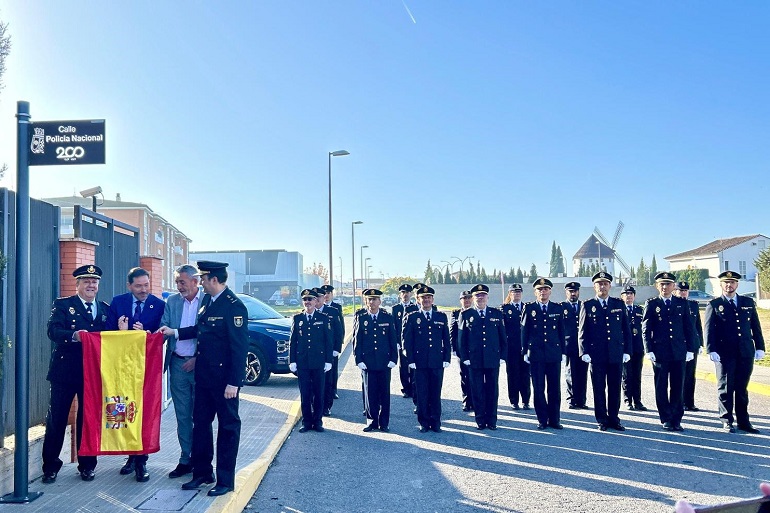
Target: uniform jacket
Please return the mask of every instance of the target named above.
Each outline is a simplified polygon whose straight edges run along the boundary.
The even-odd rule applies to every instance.
[[[392,314],[396,331],[397,342],[400,346],[401,342],[403,325],[406,319],[408,313],[419,310],[419,308],[416,304],[408,303],[405,308],[401,302],[392,307]]]
[[[332,363],[333,359],[332,352],[334,348],[333,338],[336,332],[334,326],[338,321],[335,314],[331,312],[334,318],[316,310],[308,321],[306,312],[301,312],[293,316],[290,332],[290,352],[289,357],[291,363],[296,363],[298,369],[309,370],[314,370],[322,369],[326,363]]]
[[[342,305],[336,302],[332,302],[328,305],[324,306],[324,312],[328,306],[337,310],[337,316],[340,324],[341,330],[341,338],[344,342],[345,333],[346,329],[345,328],[344,316],[342,310]],[[339,349],[334,349],[338,351],[341,351],[341,344]]]
[[[451,313],[449,320],[449,329],[450,339],[452,350],[455,354],[459,356],[459,352],[457,344],[458,326],[460,312],[463,310],[459,309],[454,309]]]
[[[408,313],[402,332],[402,345],[409,364],[414,363],[418,369],[427,368],[443,368],[443,362],[451,362],[451,343],[449,333],[449,322],[445,312],[431,311],[431,319],[429,323],[421,311]]]
[[[546,314],[542,313],[542,305],[539,301],[526,304],[521,322],[522,326],[521,336],[522,350],[524,354],[529,354],[529,362],[555,363],[560,361],[566,350],[564,329],[563,308],[561,303],[549,302]]]
[[[506,359],[508,344],[505,329],[503,314],[500,310],[492,307],[486,307],[485,318],[481,318],[477,309],[473,307],[459,313],[458,342],[460,358],[463,362],[469,359],[471,368],[492,368],[499,367],[501,359]]]
[[[659,296],[647,300],[642,318],[642,334],[646,352],[653,352],[658,361],[685,361],[687,351],[697,351],[697,338],[690,313],[689,305],[685,299],[672,296],[670,306],[666,307],[664,300]]]
[[[578,312],[575,313],[572,302],[566,301],[561,304],[563,310],[565,341],[566,348],[565,353],[567,356],[576,357],[580,355],[578,339],[578,331],[582,301],[578,301]]]
[[[638,305],[632,305],[632,313],[628,315],[630,328],[631,328],[632,346],[632,350],[631,355],[644,355],[644,346],[642,334],[642,328],[643,308]],[[628,307],[624,306],[627,312],[628,312]]]
[[[114,297],[109,308],[105,330],[109,331],[118,330],[118,319],[125,314],[129,319],[129,329],[131,329],[131,324],[137,320],[142,323],[144,330],[155,332],[160,328],[160,324],[164,311],[166,302],[151,294],[147,298],[142,306],[142,311],[139,319],[133,319],[132,314],[136,300],[131,293],[126,293]]]
[[[197,325],[178,329],[179,339],[197,338],[198,343],[195,370],[195,386],[224,390],[226,385],[241,386],[244,378],[249,341],[248,332],[248,315],[247,308],[229,287],[226,287],[213,304],[210,295],[205,294],[199,311]]]
[[[325,305],[322,310],[316,310],[316,312],[323,314],[327,316],[331,325],[331,330],[332,350],[334,351],[341,352],[344,338],[344,321],[340,310],[332,306]]]
[[[377,313],[376,324],[372,319],[370,314],[366,310],[358,314],[354,320],[353,336],[354,344],[354,352],[356,364],[364,362],[368,370],[386,370],[389,362],[398,363],[398,347],[393,316],[381,309]]]
[[[161,326],[166,326],[170,328],[177,329],[180,327],[185,299],[180,293],[170,295],[167,299],[162,318],[160,322]],[[167,341],[166,354],[164,365],[164,370],[167,370],[170,364],[170,360],[176,348],[177,339],[173,335],[165,337]],[[199,310],[202,305],[203,292],[199,288],[198,295]]]
[[[705,314],[705,323],[706,327],[705,338],[707,351],[719,353],[721,359],[742,358],[753,358],[756,350],[765,350],[764,340],[754,300],[737,294],[737,308],[733,308],[723,296],[713,299],[707,306]]]
[[[503,314],[507,344],[507,356],[503,359],[510,360],[522,357],[521,340],[521,314],[525,305],[523,302],[519,304],[519,309],[514,303],[505,304],[501,305],[500,309]]]
[[[697,337],[697,346],[701,348],[704,344],[704,340],[703,325],[701,320],[698,302],[693,300],[687,300],[690,307],[691,316]]]
[[[54,301],[47,327],[47,333],[49,338],[54,344],[47,376],[47,381],[78,384],[83,385],[83,361],[82,344],[78,342],[72,342],[72,337],[75,331],[85,330],[91,332],[99,332],[104,330],[108,308],[107,302],[99,301],[93,301],[96,309],[96,320],[86,312],[86,308],[78,296],[74,295],[69,297],[59,298]]]
[[[602,307],[601,303],[596,297],[583,302],[579,320],[578,337],[580,352],[580,356],[587,354],[591,357],[592,363],[612,363],[617,364],[623,362],[623,354],[631,354],[632,346],[632,336],[626,306],[623,301],[617,298],[608,297],[606,301],[606,308]]]

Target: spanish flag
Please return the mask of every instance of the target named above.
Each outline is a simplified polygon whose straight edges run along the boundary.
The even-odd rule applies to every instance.
[[[160,451],[161,388],[163,365],[163,334],[149,334],[145,331],[129,330],[96,333],[81,333],[83,349],[84,377],[83,434],[79,454],[86,456],[113,454],[147,454]]]

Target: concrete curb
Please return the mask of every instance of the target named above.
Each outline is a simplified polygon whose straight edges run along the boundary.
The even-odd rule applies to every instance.
[[[234,492],[218,498],[213,501],[206,510],[206,513],[239,513],[244,509],[256,491],[271,464],[301,415],[300,400],[295,400],[292,404],[286,421],[265,450],[258,459],[240,470],[236,475]]]
[[[748,387],[748,391],[761,395],[770,396],[770,385],[763,384],[754,382],[749,382]],[[696,378],[704,380],[715,383],[717,382],[717,379],[715,373],[700,371],[696,371]]]

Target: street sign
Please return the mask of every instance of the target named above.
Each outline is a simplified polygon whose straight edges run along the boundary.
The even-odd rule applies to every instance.
[[[29,124],[29,166],[39,165],[105,164],[105,120],[94,120],[56,121],[34,122]]]

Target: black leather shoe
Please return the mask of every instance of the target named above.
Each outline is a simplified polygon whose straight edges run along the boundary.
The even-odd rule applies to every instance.
[[[411,398],[411,395],[405,392],[403,394],[402,392],[402,397],[405,398]]]
[[[599,424],[598,427],[599,430],[602,431],[607,431],[608,427],[606,424]]]
[[[421,433],[425,433],[429,431],[429,428],[422,426],[419,428],[419,432]]]
[[[182,484],[182,489],[186,490],[190,490],[197,489],[201,486],[205,484],[212,484],[216,481],[214,475],[205,476],[194,478],[190,481],[186,483]]]
[[[635,411],[636,409],[636,407],[630,404],[628,404],[627,407],[628,410],[631,411]]]
[[[674,431],[674,429],[673,425],[669,422],[664,422],[662,426],[663,429],[669,431]]]
[[[183,464],[179,463],[175,469],[171,471],[168,475],[169,478],[177,478],[192,473],[192,466],[188,464]]]
[[[755,428],[750,424],[746,425],[738,425],[737,429],[748,433],[755,434],[759,434],[760,430],[756,428]]]
[[[315,425],[313,428],[314,431],[321,433],[325,431],[325,429],[320,425]]]
[[[389,433],[390,431],[389,427],[388,426],[384,426],[379,428],[381,432]]]
[[[648,411],[648,408],[641,403],[637,403],[634,408],[638,411]]]
[[[323,412],[323,416],[331,416],[331,408],[325,408]]]
[[[568,409],[579,409],[581,408],[577,405],[571,404],[568,407]]]
[[[517,404],[512,404],[511,406],[513,410],[520,410],[520,406]]]
[[[684,408],[686,412],[687,411],[696,412],[700,411],[700,409],[693,405],[694,406],[687,406]]]
[[[486,425],[477,425],[476,428],[478,430],[484,430],[486,427]]]
[[[549,423],[549,427],[559,430],[563,429],[563,426],[559,423]]]
[[[84,470],[80,472],[81,479],[84,481],[93,481],[95,476],[95,474],[94,470]]]
[[[45,484],[51,484],[55,482],[58,474],[58,472],[45,472],[42,479],[42,483]]]
[[[684,430],[681,425],[678,424],[672,427],[673,432],[674,431],[679,432],[685,431]]]
[[[438,426],[434,426],[430,429],[436,433],[441,433],[442,431],[442,429]]]
[[[150,477],[149,473],[144,465],[135,465],[135,477],[137,482],[145,482],[149,481]]]
[[[469,406],[464,406],[462,409],[463,412],[468,412],[473,411],[473,408]]]
[[[579,408],[586,410],[590,410],[591,408],[585,404],[583,404],[579,406],[581,407]]]
[[[299,433],[304,433],[310,430],[310,427],[306,426],[302,426],[299,430],[298,429]]]
[[[618,423],[608,426],[615,430],[620,431],[625,431],[626,429],[623,425],[618,422]]]
[[[537,429],[541,430],[545,430],[547,427],[547,425],[542,423],[540,423],[537,425]]]
[[[370,432],[378,429],[378,427],[371,424],[362,429],[365,432]]]
[[[531,409],[529,404],[528,403],[524,403],[523,407],[521,408],[524,410],[529,410]]]
[[[233,491],[233,488],[228,486],[222,485],[217,485],[207,492],[207,496],[220,496]]]
[[[497,426],[494,424],[489,424],[488,423],[487,428],[494,431],[497,430]]]
[[[124,466],[120,469],[119,473],[122,475],[128,475],[134,472],[135,468],[134,460],[133,457],[129,457]]]

